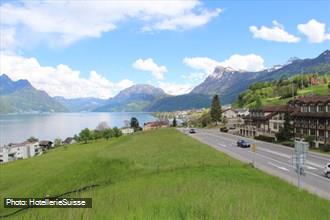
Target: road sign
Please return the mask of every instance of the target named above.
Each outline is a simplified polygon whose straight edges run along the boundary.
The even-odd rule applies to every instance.
[[[256,144],[254,143],[252,144],[251,145],[251,150],[252,152],[256,152]]]
[[[293,165],[295,168],[295,172],[297,173],[298,181],[298,187],[300,187],[300,177],[301,175],[305,176],[306,175],[304,167],[306,166],[306,162],[308,155],[309,145],[307,142],[299,141],[295,141],[295,146],[294,153],[292,157],[292,161]]]

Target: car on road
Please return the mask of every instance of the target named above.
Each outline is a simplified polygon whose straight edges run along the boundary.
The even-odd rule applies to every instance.
[[[191,134],[196,133],[195,129],[190,129],[189,132]]]
[[[324,168],[324,175],[328,178],[330,179],[330,163],[327,163]]]
[[[249,148],[250,147],[250,143],[244,140],[241,140],[237,141],[237,146],[243,148]]]
[[[221,127],[220,130],[220,132],[224,132],[227,133],[228,131],[229,130],[225,127]]]

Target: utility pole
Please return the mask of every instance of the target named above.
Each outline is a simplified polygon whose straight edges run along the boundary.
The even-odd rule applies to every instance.
[[[301,88],[302,90],[304,85],[303,84],[303,67],[301,70]]]
[[[294,101],[294,82],[292,80],[292,98]]]

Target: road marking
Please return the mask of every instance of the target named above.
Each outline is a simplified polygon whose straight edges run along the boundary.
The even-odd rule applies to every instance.
[[[291,163],[285,163],[281,161],[276,160],[270,157],[263,155],[259,153],[254,153],[258,156],[262,158],[270,160],[284,165],[288,166],[293,169],[295,169],[294,168]],[[313,172],[306,171],[306,174],[309,174],[321,180],[328,182],[330,182],[330,180],[319,174],[311,173]],[[234,151],[233,148],[228,148],[230,153],[235,154],[239,157],[245,157],[246,160],[250,158],[246,158],[246,155],[239,154],[239,153]],[[221,135],[219,138],[219,136],[204,132],[201,132],[201,134],[203,134],[207,136],[211,136],[222,139]],[[323,168],[323,167],[311,162],[307,161],[307,163],[317,167]],[[204,141],[205,144],[211,145],[215,146],[206,139],[204,139],[201,137]],[[249,151],[239,151],[242,152],[247,152],[251,154],[253,154],[253,152]],[[197,136],[193,136],[196,138],[197,138]],[[223,138],[226,139],[228,138]]]
[[[288,147],[277,144],[272,143],[264,142],[246,137],[236,135],[225,133],[219,133],[219,136],[228,136],[232,137],[236,139],[237,138],[242,138],[252,141],[250,142],[255,141],[262,144],[264,143],[268,144],[273,147],[277,147],[293,152],[293,149],[288,148]],[[311,152],[309,152],[310,156],[313,157],[323,160],[328,160],[330,159],[328,155],[321,155]],[[204,131],[207,131],[207,129],[204,129]],[[215,129],[214,131],[216,131]]]
[[[260,147],[259,146],[258,150],[264,151],[275,155],[283,157],[287,159],[291,158],[291,156],[281,153],[270,150]]]
[[[306,168],[312,170],[316,170],[317,168],[310,166],[307,165]]]
[[[322,166],[309,161],[307,161],[307,165],[308,164],[312,165],[321,169],[324,167]]]
[[[290,170],[284,167],[278,166],[276,164],[269,162],[267,162],[268,164],[273,166],[277,168],[288,172]]]
[[[291,159],[291,156],[290,156],[277,152],[267,149],[266,149],[263,147],[258,147],[258,150],[264,151],[280,156],[285,157],[283,158]],[[222,135],[216,135],[212,133],[213,134],[208,133],[204,131],[202,133],[205,135],[212,136],[216,138],[218,138],[226,140],[231,142],[234,141],[229,139],[229,138],[221,136]],[[323,168],[323,166],[309,161],[307,159],[307,164],[308,164],[321,169]],[[279,145],[275,145],[275,147],[277,147],[286,148]],[[313,156],[313,157],[316,155],[311,155],[311,153],[310,152],[309,156]],[[236,136],[232,135],[235,137],[239,137],[240,136]],[[266,143],[269,144],[271,143]],[[262,143],[261,141],[260,143]]]

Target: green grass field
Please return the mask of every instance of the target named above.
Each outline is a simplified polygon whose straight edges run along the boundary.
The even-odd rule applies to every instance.
[[[149,219],[278,219],[330,219],[330,201],[325,200],[301,190],[275,177],[270,176],[264,173],[238,161],[172,129],[162,129],[123,137],[109,141],[99,141],[87,144],[78,144],[72,145],[66,149],[61,147],[51,151],[44,155],[26,160],[1,165],[1,176],[0,187],[1,197],[42,197],[48,195],[57,195],[74,189],[93,184],[99,184],[100,186],[86,191],[69,195],[68,197],[93,197],[93,209],[28,209],[7,219]],[[15,210],[3,208],[3,199],[1,198],[0,216]]]
[[[321,95],[330,95],[330,90],[325,83],[324,85],[322,85],[312,86],[304,89],[298,90],[297,96],[303,96],[312,94]],[[262,99],[262,104],[266,106],[276,105],[280,105],[287,104],[289,100],[293,99],[292,98],[280,99],[280,97],[274,97],[272,98],[268,98]],[[253,106],[254,103],[253,102],[250,106],[250,107]]]

